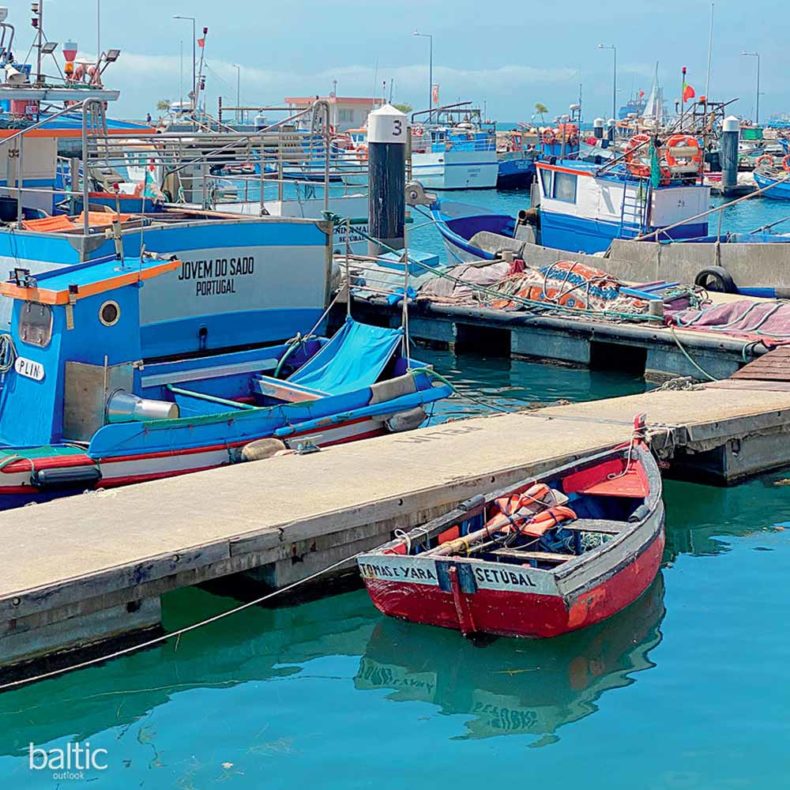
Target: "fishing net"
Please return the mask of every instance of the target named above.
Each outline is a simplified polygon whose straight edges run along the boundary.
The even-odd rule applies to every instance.
[[[536,269],[525,267],[523,271],[512,274],[491,287],[498,295],[488,297],[487,303],[490,307],[511,310],[522,308],[522,300],[558,305],[562,307],[590,311],[614,311],[622,313],[642,314],[648,311],[648,301],[622,292],[624,284],[604,271],[574,261],[561,261]]]

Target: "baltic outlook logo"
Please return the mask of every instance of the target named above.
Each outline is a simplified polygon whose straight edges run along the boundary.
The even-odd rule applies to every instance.
[[[107,759],[108,749],[91,747],[90,742],[83,743],[77,742],[70,742],[62,747],[56,747],[49,749],[38,747],[33,743],[29,742],[29,770],[34,771],[52,771],[52,778],[57,781],[84,780],[90,778],[90,772],[107,770]]]

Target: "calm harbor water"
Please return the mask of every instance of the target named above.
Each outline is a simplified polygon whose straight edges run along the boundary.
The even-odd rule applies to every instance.
[[[580,633],[543,643],[500,639],[484,647],[472,645],[456,633],[386,620],[375,611],[362,589],[283,609],[252,608],[174,642],[0,696],[0,774],[12,788],[72,786],[79,780],[53,779],[53,772],[28,768],[29,743],[50,750],[77,741],[102,750],[107,769],[84,771],[84,780],[100,787],[201,788],[215,786],[262,788],[325,787],[393,788],[511,786],[638,788],[731,788],[787,786],[790,769],[790,685],[785,678],[790,659],[786,586],[790,571],[790,502],[789,469],[727,489],[671,481],[666,484],[668,542],[661,577],[642,599],[610,621]],[[586,371],[422,350],[419,354],[452,380],[461,391],[504,407],[531,402],[590,399],[643,391],[643,382],[625,374]],[[233,606],[234,599],[192,588],[164,597],[165,628],[173,629]],[[782,216],[772,203],[755,203],[756,213],[727,219],[747,230]],[[486,411],[482,404],[461,398],[436,409],[435,420]],[[491,194],[469,196],[484,205],[509,205],[518,198]],[[439,246],[432,229],[421,230],[427,245]]]

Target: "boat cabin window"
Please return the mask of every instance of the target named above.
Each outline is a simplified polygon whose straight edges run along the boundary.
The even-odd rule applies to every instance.
[[[53,317],[50,306],[32,302],[25,302],[21,309],[19,325],[19,337],[23,342],[40,347],[46,347],[50,342],[52,333]]]
[[[543,196],[547,198],[552,198],[552,179],[553,171],[544,168],[540,168],[541,181]]]
[[[120,318],[120,308],[117,302],[113,300],[108,300],[101,305],[99,312],[99,319],[104,326],[114,326]]]
[[[554,179],[554,190],[553,195],[554,199],[570,203],[575,203],[576,201],[578,176],[568,173],[556,172]]]

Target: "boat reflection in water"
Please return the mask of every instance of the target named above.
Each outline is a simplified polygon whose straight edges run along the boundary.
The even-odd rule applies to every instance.
[[[482,738],[510,734],[549,736],[549,743],[560,727],[596,712],[598,699],[604,692],[633,683],[632,673],[655,667],[648,653],[661,642],[660,626],[665,613],[663,576],[659,577],[639,600],[607,621],[575,633],[549,640],[520,641],[500,639],[485,647],[476,646],[453,632],[383,618],[372,634],[355,679],[357,689],[392,689],[391,701],[424,701],[438,706],[443,714],[470,714],[463,737]]]

